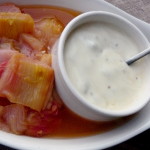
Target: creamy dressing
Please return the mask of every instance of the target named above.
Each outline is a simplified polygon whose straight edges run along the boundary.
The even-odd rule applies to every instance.
[[[139,51],[136,43],[126,33],[111,24],[94,22],[81,26],[71,33],[69,37],[66,42],[65,47],[64,60],[67,73],[72,83],[76,89],[85,100],[94,105],[101,108],[115,111],[117,110],[121,110],[126,108],[135,102],[138,96],[137,92],[138,93],[142,84],[142,78],[138,67],[131,67],[126,64],[124,60],[131,57]]]

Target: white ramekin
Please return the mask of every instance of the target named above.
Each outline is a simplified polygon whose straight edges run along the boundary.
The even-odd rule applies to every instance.
[[[141,109],[148,103],[150,95],[148,91],[145,91],[142,100],[140,103],[131,109],[127,109],[126,111],[120,112],[112,112],[95,107],[84,100],[84,99],[74,87],[69,78],[66,71],[64,63],[64,47],[66,40],[71,32],[79,26],[85,23],[87,23],[93,21],[102,21],[110,23],[120,28],[126,32],[134,39],[141,50],[141,51],[148,47],[149,46],[149,42],[148,41],[141,31],[134,25],[130,22],[122,17],[115,14],[110,13],[102,11],[91,11],[93,12],[88,12],[80,15],[74,19],[67,25],[56,44],[54,46],[52,52],[53,60],[52,62],[55,73],[55,76],[56,86],[59,94],[66,106],[70,108],[72,111],[81,116],[88,119],[98,121],[106,121],[115,119],[119,117],[127,116],[132,114],[135,113]],[[147,81],[149,84],[145,85],[145,89],[149,88],[150,89],[150,79],[147,78]]]

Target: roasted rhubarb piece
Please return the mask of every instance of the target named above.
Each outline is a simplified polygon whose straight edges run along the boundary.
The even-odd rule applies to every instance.
[[[0,50],[0,67],[2,63],[8,62],[11,57],[16,53],[18,52],[16,51],[11,50],[4,49]]]
[[[42,20],[35,23],[34,36],[44,43],[46,45],[44,46],[49,46],[51,47],[58,38],[62,31],[64,27],[63,26],[61,22],[55,18],[45,18],[47,19],[42,19]]]
[[[2,50],[0,50],[0,79],[2,75],[6,68],[8,62],[12,56],[16,53],[18,52],[10,50],[4,49]]]
[[[13,104],[3,107],[3,113],[2,111],[4,123],[5,122],[7,125],[8,126],[10,131],[16,134],[20,134],[24,132],[26,130],[26,126],[25,122],[26,116],[27,115],[24,106],[17,104]]]
[[[44,50],[44,43],[39,40],[33,36],[29,34],[24,34],[26,33],[22,34],[21,33],[20,40],[22,40],[22,42],[23,42],[29,46],[33,51],[34,52],[39,52],[43,50]]]
[[[27,106],[34,110],[41,111],[46,105],[51,96],[53,86],[54,74],[53,69],[49,66],[39,61],[35,61],[31,59],[26,57],[25,55],[19,53],[15,53],[8,62],[5,70],[1,76],[0,83],[0,96],[8,98],[9,101],[13,103],[21,104],[25,106]]]
[[[43,110],[40,112],[38,112],[22,105],[18,104],[11,104],[7,99],[0,97],[0,129],[4,131],[11,132],[17,134],[22,134],[26,135],[39,137],[53,133],[59,127],[61,123],[61,117],[60,112],[62,105],[62,101],[61,103],[60,99],[55,92],[53,92],[52,97],[52,101],[49,101],[47,107]]]
[[[4,13],[6,12],[1,12],[0,15],[0,37],[6,37],[15,39],[22,33],[31,33],[33,31],[34,23],[34,22],[30,15],[21,13],[14,13],[10,12]]]

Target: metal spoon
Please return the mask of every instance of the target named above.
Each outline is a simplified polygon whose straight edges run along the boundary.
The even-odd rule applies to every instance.
[[[130,65],[134,62],[140,59],[150,53],[150,47],[149,47],[143,51],[132,57],[125,62],[129,65]]]

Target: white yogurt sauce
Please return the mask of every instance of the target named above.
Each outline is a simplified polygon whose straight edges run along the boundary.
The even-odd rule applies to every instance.
[[[142,84],[141,74],[139,72],[139,68],[135,67],[129,66],[123,61],[128,58],[139,52],[137,45],[127,34],[116,27],[110,24],[97,22],[94,22],[89,24],[83,25],[78,28],[72,32],[66,42],[65,47],[64,60],[67,73],[72,83],[76,89],[84,99],[98,107],[105,109],[114,111],[118,111],[126,108],[135,102],[137,98],[137,94],[139,91]]]

